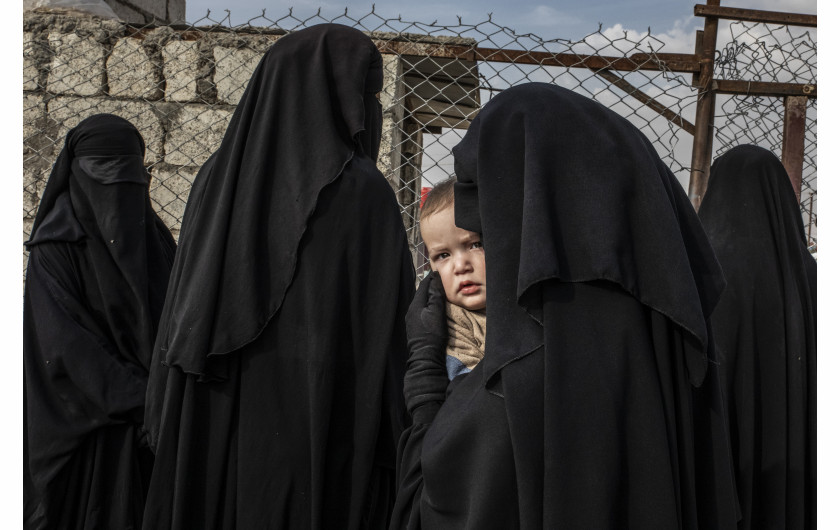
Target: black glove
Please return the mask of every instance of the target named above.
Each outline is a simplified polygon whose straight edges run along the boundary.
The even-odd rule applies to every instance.
[[[420,284],[406,315],[406,330],[410,355],[405,378],[404,393],[407,408],[415,423],[430,423],[445,399],[446,389],[450,385],[445,363],[445,350],[448,338],[448,330],[445,312],[445,293],[439,275],[433,271]]]

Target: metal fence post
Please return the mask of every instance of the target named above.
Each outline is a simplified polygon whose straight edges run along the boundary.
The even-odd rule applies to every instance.
[[[802,182],[802,177],[804,156],[805,126],[807,103],[807,96],[787,96],[784,100],[785,111],[784,118],[782,148],[782,162],[788,174],[798,201],[800,201]]]
[[[715,109],[714,76],[714,62],[717,39],[718,17],[706,17],[701,39],[698,34],[696,54],[701,67],[700,75],[695,75],[694,83],[699,89],[697,105],[688,196],[695,208],[699,209],[702,199],[707,187],[714,135],[714,115]],[[720,0],[707,0],[707,5],[714,6],[720,6]]]

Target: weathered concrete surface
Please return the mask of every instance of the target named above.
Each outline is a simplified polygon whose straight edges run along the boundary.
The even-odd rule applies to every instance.
[[[23,90],[38,90],[39,73],[37,53],[43,44],[32,32],[24,32],[23,37]]]
[[[163,21],[167,21],[167,0],[127,0],[131,5],[136,8],[151,15],[157,19]]]
[[[123,21],[132,23],[173,22],[180,22],[184,21],[185,13],[185,0],[104,0]]]
[[[51,170],[51,168],[24,168],[23,191],[23,218],[34,218]]]
[[[163,79],[160,65],[152,59],[143,44],[142,40],[134,38],[123,38],[117,42],[106,62],[109,95],[124,98],[158,99],[163,96]]]
[[[185,21],[185,8],[186,0],[168,0],[168,13],[170,22],[181,22]]]
[[[27,144],[28,139],[32,138],[41,132],[39,120],[45,115],[46,110],[46,106],[41,95],[31,94],[23,94],[23,133],[24,145]]]
[[[197,166],[182,166],[180,167],[173,167],[153,168],[151,172],[152,178],[150,189],[150,194],[153,206],[161,219],[172,232],[176,239],[180,229],[185,206],[188,199],[192,184],[199,169]]]
[[[114,11],[121,21],[138,24],[144,24],[152,21],[145,15],[141,12],[115,0],[105,0],[105,2]]]
[[[197,84],[200,70],[199,63],[199,44],[195,41],[171,41],[164,46],[162,51],[163,61],[163,71],[166,83],[165,92],[165,98],[169,101],[189,102],[195,100],[197,95]]]
[[[403,95],[403,84],[402,80],[403,70],[401,63],[400,57],[395,55],[383,55],[383,87],[380,96],[380,102],[384,112],[395,112],[394,106],[402,105]]]
[[[79,35],[74,33],[49,33],[49,42],[54,54],[47,85],[49,92],[90,96],[99,94],[103,90],[105,75],[105,64],[106,50],[104,46],[92,37]]]
[[[264,51],[248,49],[236,49],[218,46],[213,48],[213,53],[215,64],[214,82],[216,86],[218,100],[230,104],[237,105],[250,80],[252,74],[264,54]]]
[[[111,113],[127,119],[137,128],[144,140],[146,147],[145,163],[148,165],[159,161],[163,154],[163,129],[162,124],[151,103],[103,98],[89,98],[57,97],[49,102],[47,106],[47,112],[50,118],[58,123],[58,137],[62,141],[70,129],[86,118],[99,113]]]
[[[169,164],[195,166],[201,166],[207,159],[219,146],[233,113],[233,108],[211,108],[201,105],[185,105],[174,120],[166,138],[164,147],[166,155],[164,161]]]

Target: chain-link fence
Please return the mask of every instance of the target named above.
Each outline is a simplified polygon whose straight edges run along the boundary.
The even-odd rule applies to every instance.
[[[719,40],[728,43],[722,47],[716,61],[716,77],[724,79],[784,83],[817,84],[817,46],[814,33],[803,28],[757,23],[738,22],[730,24],[726,32]],[[716,157],[734,145],[748,143],[762,146],[778,154],[782,151],[785,109],[784,98],[743,95],[719,96],[715,123]],[[817,194],[817,99],[812,97],[808,101],[805,119],[804,156],[802,172],[801,206],[810,248],[815,251],[817,243]]]
[[[373,10],[361,16],[328,18],[317,12],[304,16],[293,10],[277,20],[260,17],[236,27],[208,16],[189,25],[138,26],[86,17],[30,12],[24,18],[24,228],[26,239],[48,176],[68,130],[89,115],[109,111],[133,122],[146,140],[146,162],[153,178],[151,192],[154,206],[176,237],[194,175],[219,144],[234,109],[259,59],[271,44],[289,32],[324,22],[342,23],[368,32],[383,54],[385,82],[381,97],[384,112],[383,139],[377,164],[397,194],[419,275],[427,264],[417,225],[422,190],[453,174],[452,148],[460,139],[479,108],[500,91],[517,84],[539,81],[558,84],[594,99],[622,115],[644,132],[684,186],[688,186],[697,92],[681,60],[650,33],[638,36],[601,27],[577,41],[518,34],[489,17],[480,23],[437,24],[382,17]],[[720,48],[715,74],[743,79],[766,78],[816,82],[816,44],[809,34],[782,33],[767,25],[752,25],[741,31],[732,23],[731,43]],[[755,143],[779,152],[783,110],[778,98],[732,96],[718,99],[716,154],[738,144]],[[805,212],[813,212],[810,233],[815,244],[816,168],[816,99],[810,100],[802,199]]]

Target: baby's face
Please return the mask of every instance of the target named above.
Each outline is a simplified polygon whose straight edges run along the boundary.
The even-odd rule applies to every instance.
[[[421,235],[428,250],[432,270],[437,271],[441,278],[448,302],[470,310],[484,309],[486,305],[485,266],[484,252],[480,235],[457,227],[454,221],[454,208],[450,207],[434,212],[420,223]]]

